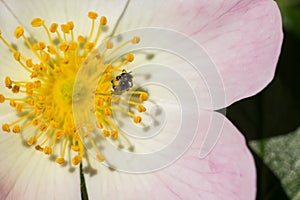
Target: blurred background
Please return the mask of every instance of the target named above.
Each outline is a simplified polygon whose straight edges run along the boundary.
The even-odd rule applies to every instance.
[[[300,125],[300,0],[276,0],[279,6],[282,14],[283,20],[284,39],[281,54],[274,79],[265,89],[255,96],[236,103],[229,107],[227,111],[227,116],[245,136],[248,142],[258,140],[275,137],[281,135],[286,135],[296,130]],[[276,176],[269,166],[263,162],[264,159],[253,152],[255,158],[257,169],[257,199],[270,200],[278,199],[282,200],[289,199],[300,199],[296,197],[293,198],[287,194],[284,187],[281,183],[280,177]],[[300,192],[300,178],[299,180],[299,194]],[[300,150],[300,142],[299,147]]]

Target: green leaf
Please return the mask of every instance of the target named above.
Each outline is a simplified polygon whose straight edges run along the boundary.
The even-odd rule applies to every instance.
[[[300,18],[300,1],[298,0],[278,0],[276,1],[280,9],[282,15],[284,28],[292,32],[299,37],[300,37],[300,28],[299,24]]]
[[[249,145],[254,152],[258,154],[258,156],[262,158],[264,162],[274,173],[280,180],[283,187],[286,193],[291,199],[296,200],[300,200],[300,128],[297,130],[289,134],[283,136],[279,136],[259,141],[251,141]]]

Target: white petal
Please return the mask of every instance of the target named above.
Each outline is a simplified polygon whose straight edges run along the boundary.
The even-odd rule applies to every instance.
[[[200,136],[186,153],[172,165],[162,170],[156,172],[141,174],[134,174],[112,171],[94,162],[94,167],[98,170],[96,175],[86,177],[88,192],[91,198],[128,199],[254,199],[255,195],[255,169],[253,159],[246,146],[244,139],[238,131],[234,128],[232,124],[221,115],[217,113],[204,112],[200,124],[200,132],[215,128],[210,126],[209,119],[215,116],[220,122],[224,122],[224,126],[219,141],[209,155],[203,159],[199,159],[199,151],[204,138]],[[216,127],[217,131],[221,127]]]
[[[129,5],[118,27],[117,32],[118,33],[138,28],[151,27],[159,27],[163,29],[172,29],[187,34],[193,38],[206,49],[210,57],[216,64],[217,68],[224,82],[227,103],[216,105],[219,108],[225,107],[236,101],[254,94],[258,92],[268,84],[273,77],[281,47],[282,39],[282,29],[280,12],[275,2],[271,0],[234,0],[230,1],[222,0],[216,0],[212,1],[200,0],[173,1],[169,0],[165,1],[156,0],[146,1],[132,0]]]
[[[19,135],[1,133],[0,148],[0,176],[1,180],[0,185],[0,199],[80,199],[80,185],[79,170],[77,169],[71,173],[68,169],[68,166],[62,167],[57,164],[52,160],[42,153],[35,150],[34,147],[28,147],[28,145],[22,141]]]
[[[122,12],[126,4],[126,1],[113,0],[108,2],[103,0],[98,1],[94,1],[90,0],[83,2],[79,0],[68,0],[64,1],[56,0],[50,1],[42,0],[44,1],[35,0],[23,1],[15,0],[10,1],[5,1],[6,4],[23,26],[27,27],[27,31],[29,31],[34,37],[36,33],[30,26],[31,20],[38,17],[44,19],[47,25],[48,24],[55,22],[59,24],[65,23],[69,21],[74,21],[75,28],[76,34],[82,34],[86,37],[89,33],[91,23],[87,16],[88,11],[93,11],[97,12],[100,16],[104,15],[108,18],[110,30],[111,31]]]
[[[25,70],[14,60],[13,55],[6,45],[5,47],[4,42],[0,41],[0,65],[1,69],[0,72],[1,90],[3,89],[2,85],[5,77],[9,75],[13,75],[17,79],[24,78]],[[14,32],[15,28],[20,24],[18,22],[5,6],[1,1],[0,3],[0,29],[2,32],[2,37],[6,39],[9,44],[13,44],[21,48],[21,49],[18,50],[25,49],[26,49],[23,44],[25,43],[21,40],[17,40],[14,36]]]

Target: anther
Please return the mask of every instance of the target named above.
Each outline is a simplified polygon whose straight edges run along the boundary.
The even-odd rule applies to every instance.
[[[142,93],[142,95],[141,93],[139,98],[141,102],[146,101],[148,99],[148,95],[146,93]]]
[[[135,116],[137,117],[134,117],[133,121],[135,122],[133,123],[137,123],[137,124],[141,122],[142,120],[143,119],[139,116]]]
[[[35,149],[42,152],[44,151],[44,148],[39,145],[38,145],[34,147],[36,148]]]
[[[63,137],[64,135],[64,131],[62,130],[60,130],[56,132],[56,138],[59,139]]]
[[[37,80],[39,81],[34,81],[33,85],[35,89],[36,88],[40,88],[41,86],[41,81]]]
[[[47,146],[44,148],[44,152],[46,155],[50,155],[52,152],[52,147],[51,146]]]
[[[27,142],[28,145],[32,145],[32,144],[36,143],[37,139],[36,137],[30,137],[30,138]]]
[[[134,55],[132,54],[128,54],[126,55],[126,59],[128,62],[132,62],[134,59]]]
[[[100,162],[106,161],[105,160],[104,156],[98,153],[96,156],[96,159]]]
[[[64,158],[56,158],[55,162],[56,160],[56,164],[57,163],[61,165],[64,164],[65,160],[64,162]]]
[[[118,131],[117,130],[113,130],[111,134],[111,136],[114,138],[112,139],[117,139],[118,137]]]
[[[139,104],[138,107],[138,111],[141,112],[145,112],[146,110],[146,108],[142,105]]]
[[[92,42],[88,42],[86,45],[86,46],[88,50],[92,50],[94,48],[95,44]]]
[[[41,50],[39,44],[37,42],[35,45],[34,43],[32,47],[34,51],[36,51]]]
[[[64,42],[59,45],[59,49],[64,52],[67,52],[69,47],[69,45],[65,42]]]
[[[42,50],[46,48],[46,44],[43,42],[39,42],[40,49]]]
[[[90,11],[89,13],[88,11],[88,17],[91,19],[95,20],[98,16],[99,15],[95,12]]]
[[[51,24],[49,29],[51,33],[55,33],[57,31],[58,25],[57,23],[53,23]]]
[[[26,62],[26,66],[30,68],[32,67],[33,63],[32,64],[32,59],[27,59]]]
[[[133,36],[132,43],[133,44],[138,44],[140,41],[140,37],[136,36],[134,38]]]
[[[4,95],[0,94],[0,103],[4,103],[5,99]]]
[[[77,48],[77,43],[75,42],[71,42],[69,45],[69,49],[72,50],[76,50]]]
[[[10,101],[10,105],[11,107],[15,107],[16,105],[15,101],[12,99]]]
[[[23,107],[22,104],[16,104],[16,108],[18,112],[22,112]]]
[[[45,131],[47,130],[48,126],[45,124],[44,124],[40,126],[40,131],[44,132]]]
[[[112,49],[113,47],[113,42],[109,40],[109,41],[106,42],[106,49]]]
[[[104,16],[103,15],[100,19],[100,24],[102,25],[106,25],[107,23],[107,18]]]
[[[56,51],[54,47],[52,46],[47,46],[47,51],[51,54],[56,54]]]
[[[24,30],[22,26],[18,26],[15,30],[14,35],[18,40],[22,35],[23,37],[24,31]]]
[[[110,132],[107,130],[103,130],[102,133],[103,137],[109,137],[110,136]]]
[[[73,151],[78,152],[79,152],[80,149],[79,146],[72,145],[71,148]]]
[[[21,54],[19,53],[21,52],[14,52],[14,54],[13,55],[16,61],[20,61]]]
[[[68,24],[62,24],[61,27],[62,32],[65,32],[63,33],[68,34],[70,30],[70,28]]]
[[[36,18],[32,20],[31,23],[32,27],[39,27],[43,25],[44,21],[43,20],[39,18]]]
[[[70,30],[73,30],[74,28],[74,23],[71,21],[67,22],[68,25]]]
[[[78,39],[78,43],[84,43],[85,42],[85,38],[84,37],[80,35],[79,37],[78,35],[77,41]]]
[[[77,165],[81,162],[82,158],[80,155],[78,155],[72,158],[72,163],[75,165]]]
[[[7,88],[11,89],[12,87],[12,79],[11,81],[10,77],[6,77],[5,80],[5,84]]]
[[[108,116],[110,116],[112,114],[110,109],[109,108],[105,108],[104,110],[104,114]]]
[[[17,134],[21,132],[21,129],[19,125],[15,125],[13,128],[13,132]]]
[[[8,132],[9,134],[10,130],[9,124],[4,124],[2,125],[2,129],[4,132]]]
[[[12,88],[12,92],[15,93],[19,93],[20,89],[20,86],[16,85],[15,84]]]

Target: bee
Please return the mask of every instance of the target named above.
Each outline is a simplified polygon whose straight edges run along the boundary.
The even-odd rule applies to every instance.
[[[115,78],[116,79],[111,81],[113,89],[113,94],[121,94],[125,91],[128,91],[131,87],[132,89],[133,83],[133,77],[131,73],[132,72],[128,72],[124,69],[123,69],[121,74],[115,77]]]

